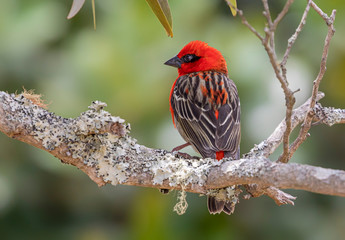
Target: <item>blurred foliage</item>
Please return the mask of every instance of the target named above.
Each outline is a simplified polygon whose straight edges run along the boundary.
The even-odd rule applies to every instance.
[[[173,37],[172,24],[172,18],[170,8],[168,1],[169,0],[146,0],[146,1],[151,8],[154,13],[166,31],[168,36]]]
[[[85,3],[85,0],[73,0],[71,8],[68,14],[67,19],[70,19],[74,17],[81,9]],[[93,2],[94,4],[94,1]]]
[[[226,1],[228,4],[230,8],[232,15],[235,16],[237,15],[237,9],[236,11],[237,7],[237,1],[235,0],[226,0]]]
[[[183,142],[171,122],[168,100],[171,86],[177,75],[176,70],[162,65],[165,61],[175,55],[188,41],[200,39],[221,50],[228,63],[230,76],[237,84],[241,99],[243,135],[240,152],[245,153],[255,144],[268,136],[284,116],[284,97],[264,51],[258,40],[240,23],[240,19],[232,16],[226,3],[222,0],[169,1],[174,17],[174,39],[168,38],[145,1],[124,0],[108,1],[96,1],[98,26],[97,31],[93,31],[91,4],[86,4],[72,20],[66,20],[71,2],[47,0],[2,0],[0,10],[0,90],[11,92],[21,91],[23,86],[44,95],[50,110],[65,117],[77,117],[94,99],[108,103],[107,110],[131,123],[133,136],[142,144],[157,148],[171,149]],[[64,165],[45,152],[14,140],[0,134],[0,239],[173,239],[342,239],[345,234],[345,199],[338,197],[326,196],[300,191],[287,190],[298,197],[295,206],[276,206],[273,201],[265,197],[240,202],[233,216],[212,216],[208,214],[205,197],[188,194],[189,207],[185,215],[179,216],[172,211],[177,195],[173,192],[168,195],[161,195],[157,190],[123,186],[98,188],[85,174],[73,167]],[[297,95],[297,105],[305,101],[310,94],[312,83],[318,72],[323,43],[327,29],[323,21],[314,11],[310,11],[306,25],[290,55],[288,63],[288,74],[292,89],[302,88]],[[328,13],[334,8],[338,9],[336,24],[337,32],[331,44],[327,71],[320,88],[327,96],[321,101],[325,105],[345,108],[345,46],[343,40],[345,36],[345,1],[338,0],[329,2],[324,1],[317,4]],[[291,161],[332,168],[345,169],[345,126],[328,127],[320,125],[312,128],[310,137],[297,152]],[[276,33],[278,54],[283,54],[288,38],[294,31],[304,10],[305,1],[295,1]],[[240,0],[237,6],[244,11],[250,22],[262,32],[264,20],[260,1]],[[276,16],[285,1],[270,1],[271,15]]]
[[[73,0],[71,8],[68,14],[67,19],[70,19],[74,17],[81,9],[85,3],[85,0]],[[95,5],[95,0],[91,0],[92,2],[92,8],[93,20],[94,28],[96,31],[96,22]]]

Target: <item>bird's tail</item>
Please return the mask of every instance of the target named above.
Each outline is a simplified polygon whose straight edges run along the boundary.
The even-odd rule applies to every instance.
[[[210,214],[218,214],[222,212],[222,211],[229,215],[230,215],[234,212],[236,203],[238,201],[225,200],[219,199],[214,196],[208,196],[208,200],[207,203]],[[224,157],[230,157],[234,159],[235,160],[240,158],[240,148],[239,146],[235,154],[231,154],[231,152],[226,152],[222,151],[216,152],[216,159],[219,160],[223,158]],[[234,194],[237,199],[240,192],[240,191],[238,186],[233,186]]]
[[[223,210],[226,214],[230,215],[234,212],[235,208],[235,203],[230,201],[227,201],[216,199],[216,197],[210,196],[208,196],[208,209],[211,215],[212,214],[218,214],[222,212]]]

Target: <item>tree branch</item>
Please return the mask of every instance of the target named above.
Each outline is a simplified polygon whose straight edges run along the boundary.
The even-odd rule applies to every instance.
[[[242,23],[243,24],[256,36],[261,40],[259,41],[263,41],[264,39],[258,31],[257,33],[257,30],[248,22],[243,13],[243,11],[236,8],[227,0],[226,0],[229,5],[233,6],[236,10],[241,19]]]
[[[183,159],[172,153],[162,150],[153,149],[137,144],[135,139],[129,137],[129,127],[121,118],[112,116],[103,109],[106,105],[100,102],[94,102],[88,110],[75,119],[62,118],[36,105],[22,94],[17,95],[0,92],[0,131],[11,137],[47,151],[65,163],[73,165],[85,172],[90,178],[100,186],[107,183],[116,184],[132,185],[155,188],[174,189],[203,194],[210,194],[211,189],[228,187],[232,185],[243,184],[253,197],[265,194],[271,197],[279,204],[293,204],[294,197],[279,190],[288,188],[299,189],[318,193],[341,196],[345,196],[345,171],[329,169],[299,164],[285,164],[272,162],[261,154],[234,161],[218,161],[210,159]],[[329,118],[330,124],[344,123],[345,111],[318,106],[315,116],[322,118],[322,122],[327,123]],[[278,141],[270,139],[265,140],[267,145],[279,145]],[[305,109],[307,102],[298,109]]]
[[[284,54],[283,59],[280,65],[280,67],[281,67],[284,79],[287,79],[286,72],[287,72],[286,67],[287,60],[289,56],[291,49],[298,37],[303,28],[306,23],[306,21],[310,8],[311,0],[308,0],[308,2],[303,14],[300,22],[294,33],[288,40],[288,44]]]
[[[282,10],[273,22],[272,19],[267,0],[262,0],[263,7],[264,9],[263,14],[266,18],[265,37],[261,36],[254,27],[249,24],[241,10],[236,9],[244,25],[259,38],[266,51],[275,74],[280,83],[284,93],[286,110],[285,117],[285,124],[283,127],[284,131],[282,140],[283,142],[283,152],[277,161],[287,163],[300,145],[306,140],[314,115],[313,110],[317,100],[316,101],[319,89],[319,85],[323,77],[326,70],[326,64],[330,42],[334,34],[335,30],[333,25],[335,18],[336,10],[333,10],[330,17],[321,10],[312,0],[308,0],[300,22],[293,35],[288,40],[288,44],[282,60],[279,65],[278,62],[275,46],[275,40],[274,38],[276,29],[279,23],[287,13],[291,5],[295,1],[291,0],[287,0]],[[293,108],[296,100],[293,94],[300,90],[292,91],[289,87],[289,83],[287,77],[287,72],[286,65],[291,49],[303,28],[306,22],[306,19],[311,6],[325,21],[328,27],[328,33],[326,37],[321,61],[319,74],[314,82],[308,114],[304,118],[304,123],[303,123],[298,136],[290,146],[290,136],[292,131],[295,127],[293,123]]]
[[[249,24],[244,16],[242,11],[238,10],[239,15],[242,19],[242,23],[250,29],[260,40],[266,51],[273,69],[275,73],[276,77],[279,81],[283,90],[285,97],[286,115],[285,119],[286,125],[283,140],[283,153],[280,158],[286,159],[289,153],[289,140],[292,129],[291,122],[292,112],[295,102],[294,92],[288,87],[289,83],[286,77],[286,69],[282,69],[279,65],[275,48],[275,31],[279,22],[281,21],[288,11],[289,7],[293,2],[293,0],[288,0],[282,10],[274,21],[272,21],[268,3],[267,0],[262,0],[264,10],[263,14],[266,18],[267,22],[264,30],[265,32],[265,37],[263,38],[256,30],[256,29]]]
[[[327,16],[326,24],[328,25],[328,32],[325,41],[321,61],[320,65],[320,69],[316,79],[314,80],[313,85],[312,94],[309,108],[308,113],[305,117],[304,122],[301,128],[298,136],[295,141],[291,145],[288,159],[292,158],[291,157],[298,148],[306,139],[314,116],[314,112],[313,110],[316,103],[316,97],[319,90],[319,86],[324,75],[326,71],[326,65],[330,43],[331,40],[335,32],[335,29],[333,24],[335,19],[336,10],[333,10],[330,17]],[[316,7],[315,3],[313,6]]]
[[[288,0],[284,6],[282,10],[278,15],[276,19],[274,20],[273,25],[273,29],[272,29],[274,32],[280,22],[284,17],[287,13],[290,7],[294,1],[295,0]]]
[[[251,148],[250,152],[245,156],[249,158],[258,157],[267,157],[271,155],[279,146],[282,142],[284,138],[284,134],[286,131],[286,122],[284,118],[274,131],[268,138],[257,145],[252,149]],[[291,122],[291,131],[299,125],[304,120],[310,106],[311,98],[310,98],[303,104],[297,108],[292,111]],[[324,93],[320,92],[317,96],[317,101],[324,97]],[[322,118],[327,118],[326,116],[322,116]],[[321,119],[317,119],[317,121]]]

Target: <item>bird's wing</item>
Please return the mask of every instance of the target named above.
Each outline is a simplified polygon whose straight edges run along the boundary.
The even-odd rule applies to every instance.
[[[217,148],[230,152],[230,156],[233,158],[238,158],[239,154],[239,147],[241,134],[240,121],[240,103],[236,87],[233,81],[225,76],[223,81],[228,83],[224,85],[229,98],[218,109],[219,114],[218,117],[216,133],[216,144]]]

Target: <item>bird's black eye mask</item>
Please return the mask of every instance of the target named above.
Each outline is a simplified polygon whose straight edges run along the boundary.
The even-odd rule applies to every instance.
[[[194,62],[201,58],[202,57],[197,56],[194,54],[187,54],[183,56],[182,55],[181,59],[183,62],[184,63],[189,63]]]

